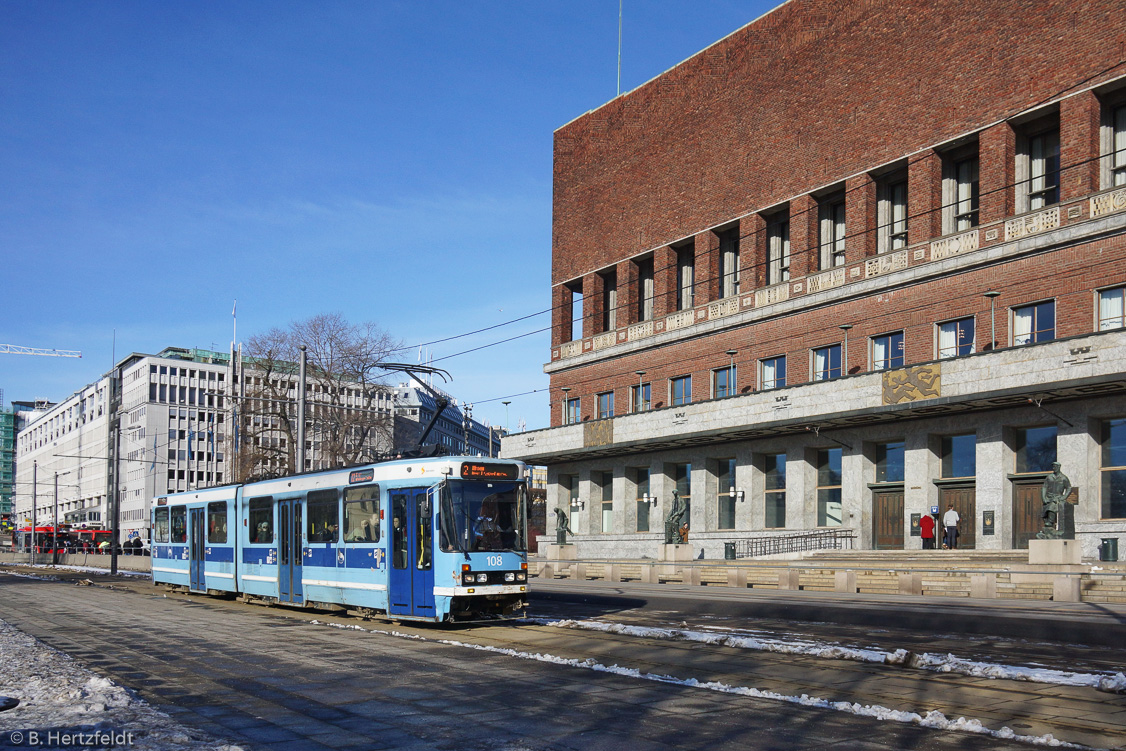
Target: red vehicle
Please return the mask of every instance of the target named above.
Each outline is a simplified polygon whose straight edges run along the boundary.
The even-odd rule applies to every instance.
[[[72,534],[77,543],[78,550],[85,552],[108,552],[112,542],[112,530],[80,529],[72,530]]]
[[[73,539],[69,530],[60,527],[56,538],[54,526],[37,526],[34,531],[35,553],[51,553],[53,543],[58,553],[66,553],[69,542]],[[15,551],[28,552],[31,548],[33,536],[31,527],[24,527],[12,532],[13,547]]]

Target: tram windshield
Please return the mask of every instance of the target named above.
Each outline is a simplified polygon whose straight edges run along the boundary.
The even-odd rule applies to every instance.
[[[478,552],[498,552],[507,551],[522,552],[526,551],[524,510],[525,504],[524,484],[520,482],[473,482],[450,480],[440,485],[440,500],[439,519],[441,548],[445,551]]]

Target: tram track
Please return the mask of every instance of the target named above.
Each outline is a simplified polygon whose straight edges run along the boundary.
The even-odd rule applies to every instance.
[[[365,632],[379,638],[433,642],[529,660],[536,660],[684,684],[749,690],[776,701],[799,700],[802,696],[862,707],[880,707],[895,713],[914,713],[923,717],[936,710],[950,720],[963,717],[997,733],[1007,727],[1018,736],[1053,738],[1094,748],[1120,748],[1126,741],[1121,724],[1126,705],[1122,696],[1099,692],[1090,687],[1044,685],[1021,681],[941,674],[894,665],[768,652],[683,640],[559,627],[548,622],[528,622],[447,628],[357,618],[353,616],[279,608],[260,609],[241,602],[170,593],[166,595],[206,618],[207,611],[269,612],[271,622],[293,622]],[[145,580],[107,581],[105,577],[92,577],[95,584],[143,605],[142,597],[164,597]],[[188,653],[167,664],[171,677],[208,671],[207,664]],[[643,614],[620,612],[600,621],[645,621]],[[322,659],[298,654],[289,658],[312,669]],[[279,644],[263,647],[266,655],[283,649]],[[648,619],[669,626],[664,613]],[[70,586],[65,579],[49,586]],[[1117,716],[1117,725],[1105,719]]]

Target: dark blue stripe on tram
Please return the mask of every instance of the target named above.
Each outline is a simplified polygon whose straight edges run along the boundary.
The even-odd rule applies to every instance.
[[[337,567],[337,548],[329,542],[315,547],[308,547],[304,548],[304,552],[303,561],[305,566],[324,567]]]
[[[359,568],[368,569],[373,568],[380,569],[385,568],[385,551],[381,548],[360,548],[348,547],[346,550],[346,557],[345,568]]]
[[[187,560],[185,553],[187,549],[187,545],[158,545],[153,548],[154,557],[159,559],[180,560]]]
[[[234,562],[234,548],[227,546],[208,546],[205,550],[205,560],[211,562]]]
[[[276,548],[270,547],[249,547],[243,549],[242,562],[252,564],[275,565],[277,562],[277,555]]]

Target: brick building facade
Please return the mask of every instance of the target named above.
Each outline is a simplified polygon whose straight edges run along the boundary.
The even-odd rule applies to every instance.
[[[963,547],[1020,548],[1040,529],[1039,483],[1057,459],[1077,489],[1068,518],[1089,557],[1103,538],[1126,534],[1126,30],[1111,6],[1079,2],[1020,3],[1003,0],[898,2],[791,0],[658,77],[561,127],[555,134],[551,356],[552,428],[506,438],[504,454],[549,466],[549,507],[570,508],[577,541],[586,555],[655,555],[674,488],[690,500],[691,541],[716,558],[727,540],[829,529],[850,530],[863,548],[912,548],[919,516],[953,502],[961,514]]]

